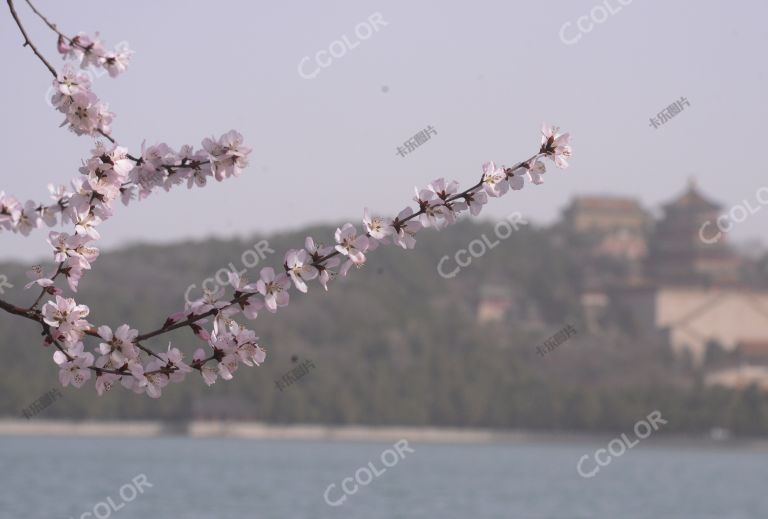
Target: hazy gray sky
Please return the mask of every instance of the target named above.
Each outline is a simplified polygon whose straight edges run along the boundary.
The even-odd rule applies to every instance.
[[[212,235],[231,236],[349,218],[358,224],[364,207],[392,216],[410,202],[414,185],[423,185],[441,175],[474,184],[486,159],[509,164],[536,152],[540,122],[554,122],[574,134],[574,160],[566,172],[549,168],[544,186],[532,186],[488,205],[486,216],[500,217],[517,210],[537,221],[550,222],[573,195],[592,193],[631,194],[652,208],[682,191],[688,176],[696,176],[703,190],[727,206],[755,198],[756,189],[766,184],[762,153],[768,83],[763,55],[768,43],[766,2],[636,0],[625,7],[617,0],[605,0],[615,12],[571,46],[560,40],[562,24],[572,20],[564,35],[570,40],[579,34],[575,21],[601,3],[592,0],[461,2],[340,2],[51,1],[38,0],[37,5],[67,33],[100,31],[108,46],[125,40],[136,52],[128,72],[116,79],[97,78],[93,88],[117,115],[112,134],[136,154],[142,141],[199,145],[201,138],[238,128],[253,148],[250,166],[243,176],[201,189],[161,192],[120,212],[102,227],[102,249],[140,240],[163,241]],[[44,102],[50,74],[22,44],[21,38],[4,4],[0,18],[0,40],[6,79],[0,83],[4,166],[0,188],[21,198],[47,199],[47,182],[68,183],[92,144],[58,126],[63,117]],[[378,11],[387,25],[309,80],[300,77],[297,65],[345,35],[355,44],[354,27]],[[0,258],[48,256],[45,229],[26,238],[0,233]],[[20,0],[16,7],[41,50],[59,67],[54,36]],[[732,231],[735,239],[765,237],[767,206]],[[429,124],[439,133],[404,159],[396,154],[396,147]],[[656,130],[648,119],[684,95],[691,106]]]

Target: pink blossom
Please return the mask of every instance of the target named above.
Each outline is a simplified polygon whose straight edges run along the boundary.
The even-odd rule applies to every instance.
[[[423,227],[420,223],[413,220],[414,219],[409,219],[414,213],[410,207],[407,207],[398,214],[397,218],[392,222],[396,233],[395,243],[405,249],[414,249],[416,242],[414,235]]]
[[[222,379],[227,380],[231,380],[235,371],[236,371],[239,366],[239,357],[234,353],[229,353],[222,358],[218,365],[218,374]]]
[[[65,37],[60,34],[57,41],[57,50],[66,57],[67,54],[71,51],[71,47],[69,43]]]
[[[422,227],[433,227],[439,230],[446,215],[446,209],[442,200],[435,195],[435,192],[429,189],[421,189],[415,188],[416,196],[414,199],[419,205],[419,209],[424,212],[418,217]]]
[[[235,346],[234,351],[242,362],[248,366],[259,365],[265,361],[266,353],[258,344],[258,338],[252,330],[246,329],[241,327],[235,323],[232,328]]]
[[[86,244],[90,241],[90,236],[82,236],[80,243],[74,250],[73,256],[79,257],[83,265],[83,268],[89,269],[91,264],[96,260],[100,253],[99,249]]]
[[[386,238],[395,232],[392,227],[392,219],[375,216],[376,217],[371,217],[367,208],[365,207],[363,221],[364,227],[367,233],[373,240],[369,240],[369,246],[375,244],[379,241],[385,242]],[[368,248],[374,250],[373,246]]]
[[[59,382],[65,387],[71,384],[78,389],[83,386],[85,382],[91,378],[91,371],[89,368],[93,365],[94,359],[92,353],[86,352],[70,361],[65,362],[61,365],[59,373]]]
[[[450,198],[458,194],[459,184],[457,181],[446,182],[444,178],[438,178],[428,185],[428,189],[433,192],[438,199],[443,203],[440,216],[444,219],[444,224],[454,224],[457,218],[457,213],[466,210],[468,206],[465,202],[459,201],[449,201]]]
[[[277,308],[285,306],[289,303],[289,295],[288,290],[290,286],[291,282],[287,275],[283,274],[275,275],[273,268],[269,267],[261,268],[260,274],[260,278],[257,282],[257,287],[259,292],[264,298],[267,309],[272,313],[276,312]]]
[[[321,259],[332,253],[335,249],[332,247],[328,247],[316,244],[311,236],[305,239],[305,248],[318,268],[318,280],[327,292],[328,288],[327,283],[332,280],[336,274],[331,269],[336,267],[341,263],[339,258],[335,256],[327,259],[320,263]]]
[[[162,389],[169,384],[169,377],[164,373],[159,371],[164,367],[163,361],[153,358],[144,369],[144,375],[139,381],[139,387],[144,388],[148,396],[152,398],[159,398],[162,394]]]
[[[264,306],[264,302],[260,299],[250,297],[240,304],[243,315],[247,318],[253,320],[257,318],[259,312]]]
[[[237,351],[241,361],[248,366],[260,365],[266,360],[266,351],[257,344],[249,342],[238,346]]]
[[[102,219],[94,214],[90,206],[86,207],[80,207],[72,206],[70,209],[70,215],[75,225],[75,232],[79,235],[85,235],[96,240],[100,239],[100,235],[96,229],[97,226],[102,223]]]
[[[444,201],[446,201],[450,197],[458,193],[459,183],[456,181],[446,182],[444,178],[438,178],[428,185],[428,189],[434,193],[439,198]]]
[[[513,190],[519,190],[523,188],[525,184],[525,178],[530,176],[522,168],[518,168],[514,171],[510,170],[512,169],[501,168],[505,170],[507,177],[507,183],[509,184],[509,188]]]
[[[318,275],[318,271],[312,264],[312,260],[306,250],[302,249],[292,249],[287,252],[285,258],[285,268],[295,287],[301,292],[306,293],[308,289],[306,281],[314,279]]]
[[[100,105],[98,97],[90,91],[85,91],[71,96],[71,101],[65,109],[66,121],[70,126],[70,129],[79,135],[94,133],[99,127]]]
[[[543,162],[538,160],[534,160],[524,164],[524,167],[527,168],[529,176],[534,184],[543,184],[543,175],[546,170],[545,166]]]
[[[14,197],[7,195],[2,191],[0,191],[0,227],[9,230],[15,229],[18,224],[18,221],[21,214],[20,205],[18,201]]]
[[[338,257],[333,257],[325,261],[321,267],[319,267],[319,274],[318,279],[321,284],[326,291],[328,290],[328,283],[334,279],[337,275],[334,271],[330,270],[339,266],[341,262]]]
[[[48,227],[52,227],[56,225],[57,221],[57,216],[61,211],[61,207],[54,205],[49,206],[42,206],[38,207],[38,211],[40,218]]]
[[[32,269],[26,272],[26,276],[33,281],[31,281],[25,285],[25,289],[28,289],[35,285],[45,288],[53,286],[54,284],[53,278],[55,271],[49,274],[45,274],[45,273],[40,265],[32,266]]]
[[[476,190],[466,194],[464,198],[472,216],[477,216],[481,213],[482,208],[488,201],[488,196],[484,190]]]
[[[91,92],[91,83],[88,74],[75,69],[71,64],[66,63],[57,77],[53,82],[54,92],[51,99],[51,104],[60,111],[65,113],[74,100],[74,96],[79,95],[89,95]]]
[[[102,355],[109,355],[115,366],[119,367],[125,364],[130,360],[136,360],[139,354],[135,342],[139,330],[131,329],[128,324],[123,324],[113,332],[108,326],[100,326],[97,331],[99,336],[105,341],[99,344],[99,350]]]
[[[62,332],[68,329],[82,329],[87,326],[87,323],[83,323],[83,318],[87,317],[89,313],[88,307],[84,305],[78,305],[73,298],[65,298],[57,295],[54,301],[49,301],[42,307],[42,314],[44,321],[50,326],[56,328],[63,328]]]
[[[204,290],[203,294],[203,298],[192,302],[187,305],[191,312],[197,315],[203,314],[213,309],[219,309],[223,308],[229,304],[228,302],[224,300],[224,291],[222,288],[218,288],[212,291],[208,290]]]
[[[121,377],[113,373],[105,373],[97,371],[95,386],[98,395],[101,396],[105,393],[110,391],[114,387],[115,383],[119,381]],[[102,356],[96,359],[95,366],[99,368],[113,370],[117,368],[112,362],[111,358],[108,356]]]
[[[54,261],[62,263],[74,257],[80,260],[83,269],[90,269],[91,263],[99,256],[99,249],[85,245],[92,239],[86,235],[77,235],[71,236],[66,233],[50,232],[48,242],[54,250]]]
[[[131,57],[133,53],[126,45],[122,45],[114,50],[104,52],[99,62],[108,72],[111,77],[116,77],[121,73],[126,71]]]
[[[175,368],[169,375],[169,380],[172,382],[182,382],[184,379],[186,374],[191,372],[192,368],[183,362],[183,353],[177,348],[172,348],[170,343],[166,352],[158,355],[167,363],[166,367],[170,369]]]
[[[363,235],[358,236],[356,228],[350,223],[346,223],[340,228],[336,228],[335,237],[337,244],[335,248],[339,253],[349,257],[352,262],[357,265],[363,264],[366,259],[364,252],[369,248],[369,241],[367,237]]]
[[[56,364],[60,366],[66,363],[72,359],[85,355],[84,348],[84,344],[80,341],[78,341],[64,346],[61,350],[57,349],[53,354],[53,359]]]
[[[77,292],[79,282],[82,277],[84,270],[90,269],[90,264],[82,258],[78,256],[73,256],[66,259],[63,263],[60,268],[61,273],[64,275],[72,292]]]
[[[27,237],[32,230],[40,226],[41,220],[37,205],[32,201],[27,201],[20,212],[17,225],[18,232]]]
[[[567,160],[571,157],[572,151],[569,143],[570,139],[570,133],[560,133],[560,129],[555,126],[550,126],[543,123],[541,131],[542,133],[540,153],[547,155],[550,159],[554,161],[556,166],[560,168],[566,168],[568,164]]]
[[[256,283],[249,283],[247,277],[241,276],[237,272],[231,271],[228,276],[230,285],[234,288],[235,292],[242,293],[256,293],[258,290]]]
[[[79,50],[78,54],[81,60],[81,68],[85,68],[89,66],[99,66],[105,51],[97,31],[92,38],[89,37],[82,33],[78,34],[80,41],[80,45],[77,49]]]
[[[248,164],[248,159],[251,149],[243,145],[243,137],[239,132],[232,130],[221,136],[217,141],[211,138],[204,139],[202,144],[209,157],[215,177],[219,181],[231,176],[239,176],[241,172]]]
[[[494,197],[498,197],[503,196],[507,192],[509,185],[506,179],[506,174],[503,168],[497,167],[494,162],[490,161],[483,164],[483,185],[488,195]]]

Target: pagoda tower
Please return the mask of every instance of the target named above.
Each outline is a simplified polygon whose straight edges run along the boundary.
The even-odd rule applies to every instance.
[[[726,233],[718,234],[717,219],[721,212],[721,206],[702,195],[696,185],[695,180],[691,179],[688,183],[687,189],[681,196],[663,206],[664,215],[657,224],[650,242],[647,270],[652,281],[665,284],[732,284],[738,282],[740,261],[730,248],[726,239]]]

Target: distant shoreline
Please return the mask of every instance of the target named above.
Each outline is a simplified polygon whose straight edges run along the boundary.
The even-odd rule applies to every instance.
[[[0,436],[120,437],[131,437],[142,438],[172,436],[184,436],[192,438],[232,438],[258,440],[350,441],[373,442],[390,442],[405,438],[412,442],[429,443],[492,444],[503,443],[601,443],[608,441],[617,435],[608,433],[588,434],[572,432],[537,431],[397,426],[335,426],[308,424],[281,425],[258,422],[235,422],[197,421],[186,423],[179,423],[155,421],[93,421],[0,419]],[[716,440],[704,435],[697,436],[667,435],[649,438],[648,443],[679,446],[742,447],[768,449],[768,438],[733,438]]]

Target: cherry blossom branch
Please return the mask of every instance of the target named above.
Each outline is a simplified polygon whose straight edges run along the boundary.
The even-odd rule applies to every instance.
[[[327,282],[336,275],[329,270],[338,265],[337,256],[349,257],[340,272],[345,276],[352,265],[362,265],[365,261],[365,252],[374,249],[390,235],[402,248],[412,248],[415,244],[414,234],[422,227],[439,227],[456,222],[456,213],[467,210],[476,216],[489,197],[500,197],[508,191],[522,189],[526,179],[541,184],[544,167],[539,158],[550,157],[559,167],[565,167],[570,151],[567,134],[560,134],[556,128],[545,127],[540,150],[530,158],[510,168],[498,168],[492,163],[485,163],[480,182],[459,193],[458,183],[437,179],[426,189],[416,191],[417,212],[407,208],[394,219],[371,218],[366,211],[363,221],[367,231],[359,237],[351,224],[346,224],[336,232],[337,245],[334,249],[318,247],[311,238],[307,238],[306,249],[288,251],[284,265],[285,274],[276,275],[270,267],[262,269],[260,281],[251,285],[233,273],[231,281],[236,293],[230,301],[220,301],[217,294],[206,293],[202,299],[189,304],[187,310],[170,317],[161,328],[141,335],[124,325],[113,337],[110,329],[95,331],[79,317],[87,315],[87,307],[76,306],[74,300],[57,297],[56,303],[49,302],[41,315],[25,313],[26,317],[44,321],[42,325],[67,330],[62,337],[75,330],[75,339],[69,339],[70,346],[60,346],[48,327],[49,338],[63,355],[55,355],[55,360],[62,365],[62,380],[80,386],[90,377],[84,374],[94,370],[97,374],[97,389],[106,390],[117,380],[135,391],[144,390],[152,396],[159,396],[164,385],[194,368],[200,371],[208,384],[212,384],[219,376],[229,380],[239,363],[260,364],[267,355],[256,342],[256,337],[230,318],[241,311],[247,318],[255,318],[262,306],[273,312],[288,304],[288,289],[292,282],[302,293],[307,291],[306,281],[319,277],[327,291]],[[158,354],[142,345],[143,341],[190,325],[195,334],[211,346],[213,353],[206,357],[199,348],[191,367],[183,363],[181,352],[174,348],[166,354]],[[102,364],[94,366],[92,353],[84,352],[79,338],[83,335],[96,335],[110,342],[101,344]],[[127,358],[124,351],[137,348],[156,359],[146,366],[137,363],[135,355]],[[197,324],[208,317],[215,317],[212,334]],[[205,365],[212,360],[218,361],[217,370]],[[116,353],[123,361],[113,361],[111,356]]]
[[[247,165],[251,149],[244,146],[242,136],[233,130],[216,139],[204,139],[200,150],[187,145],[177,151],[164,143],[143,147],[138,158],[116,143],[109,127],[114,116],[90,89],[89,78],[68,62],[59,75],[30,41],[11,0],[7,0],[12,14],[29,46],[55,76],[53,105],[66,116],[65,124],[77,134],[105,138],[111,145],[99,141],[80,170],[81,176],[72,181],[72,188],[48,186],[56,203],[48,206],[30,201],[23,204],[0,191],[0,229],[25,234],[45,223],[50,226],[60,221],[74,224],[74,235],[50,231],[48,241],[53,250],[56,270],[47,276],[40,266],[31,269],[26,289],[38,284],[42,291],[28,309],[0,300],[0,310],[39,323],[47,345],[55,345],[53,360],[58,366],[61,385],[80,387],[96,373],[95,390],[101,395],[118,383],[133,392],[157,398],[168,383],[182,381],[186,374],[196,369],[209,386],[219,378],[230,380],[240,365],[259,366],[267,357],[255,334],[237,320],[238,315],[253,321],[264,307],[272,313],[289,304],[289,290],[292,286],[302,293],[308,292],[308,282],[317,279],[326,291],[330,281],[366,263],[366,254],[389,242],[410,250],[416,245],[416,233],[427,226],[439,229],[454,223],[464,210],[477,217],[488,200],[522,188],[527,181],[540,185],[546,168],[540,158],[548,158],[564,169],[571,154],[568,134],[544,125],[539,152],[510,168],[498,167],[492,162],[484,163],[480,182],[460,192],[458,182],[437,179],[424,189],[416,189],[416,210],[406,206],[395,218],[371,217],[365,209],[362,234],[350,222],[335,230],[335,246],[324,246],[307,237],[303,248],[286,252],[281,274],[269,266],[262,269],[256,284],[231,273],[232,298],[224,298],[224,290],[205,292],[201,299],[187,303],[183,311],[171,315],[160,328],[143,334],[125,323],[114,330],[87,321],[91,309],[62,294],[63,290],[55,284],[64,277],[71,291],[76,292],[82,277],[97,259],[100,251],[91,244],[101,238],[97,228],[113,215],[118,197],[126,205],[137,196],[140,201],[158,188],[169,189],[186,181],[189,187],[205,185],[211,176],[220,181],[240,174]],[[79,33],[71,38],[61,32],[27,0],[29,7],[59,36],[58,49],[63,56],[80,60],[79,67],[103,67],[114,77],[125,70],[131,53],[126,50],[106,51],[98,38]],[[187,327],[211,349],[209,354],[199,347],[187,365],[180,350],[169,344],[166,351],[156,352],[145,343],[152,338]],[[88,337],[100,341],[93,353],[84,348]]]
[[[535,180],[540,184],[543,167],[537,160],[542,156],[554,155],[555,151],[551,144],[552,140],[547,136],[539,152],[510,168],[497,169],[490,163],[484,167],[484,173],[479,182],[473,186],[459,193],[454,193],[455,189],[445,187],[444,181],[440,180],[433,184],[439,185],[433,190],[440,202],[432,202],[417,197],[420,206],[419,210],[408,215],[389,220],[392,230],[398,233],[404,233],[408,221],[423,216],[434,218],[439,211],[455,211],[452,202],[462,199],[468,208],[471,203],[483,204],[474,198],[484,184],[490,186],[505,182],[517,189],[522,188],[523,176],[536,175]],[[140,335],[141,339],[151,338],[195,323],[208,317],[217,316],[221,311],[238,305],[243,309],[255,295],[252,285],[249,292],[248,286],[241,287],[242,281],[237,276],[234,281],[236,290],[232,299],[226,302],[204,299],[214,294],[206,294],[203,300],[198,301],[197,305],[206,311],[192,311],[184,321],[174,322],[174,318],[169,318],[162,327],[151,332]],[[296,286],[305,286],[301,277],[302,269],[306,267],[321,271],[325,271],[331,258],[345,254],[343,246],[324,254],[320,254],[315,250],[308,253],[312,260],[296,269],[290,265],[287,258],[284,268],[288,276],[292,277]],[[365,233],[366,239],[374,237],[371,230],[374,220],[368,219],[367,224],[369,231]],[[493,197],[503,193],[495,192],[496,187],[489,187]],[[377,225],[380,230],[384,220],[378,219]],[[521,170],[521,174],[515,178],[515,172]],[[266,284],[261,295],[266,295]],[[247,292],[239,292],[240,287]],[[266,283],[272,283],[272,278]]]

